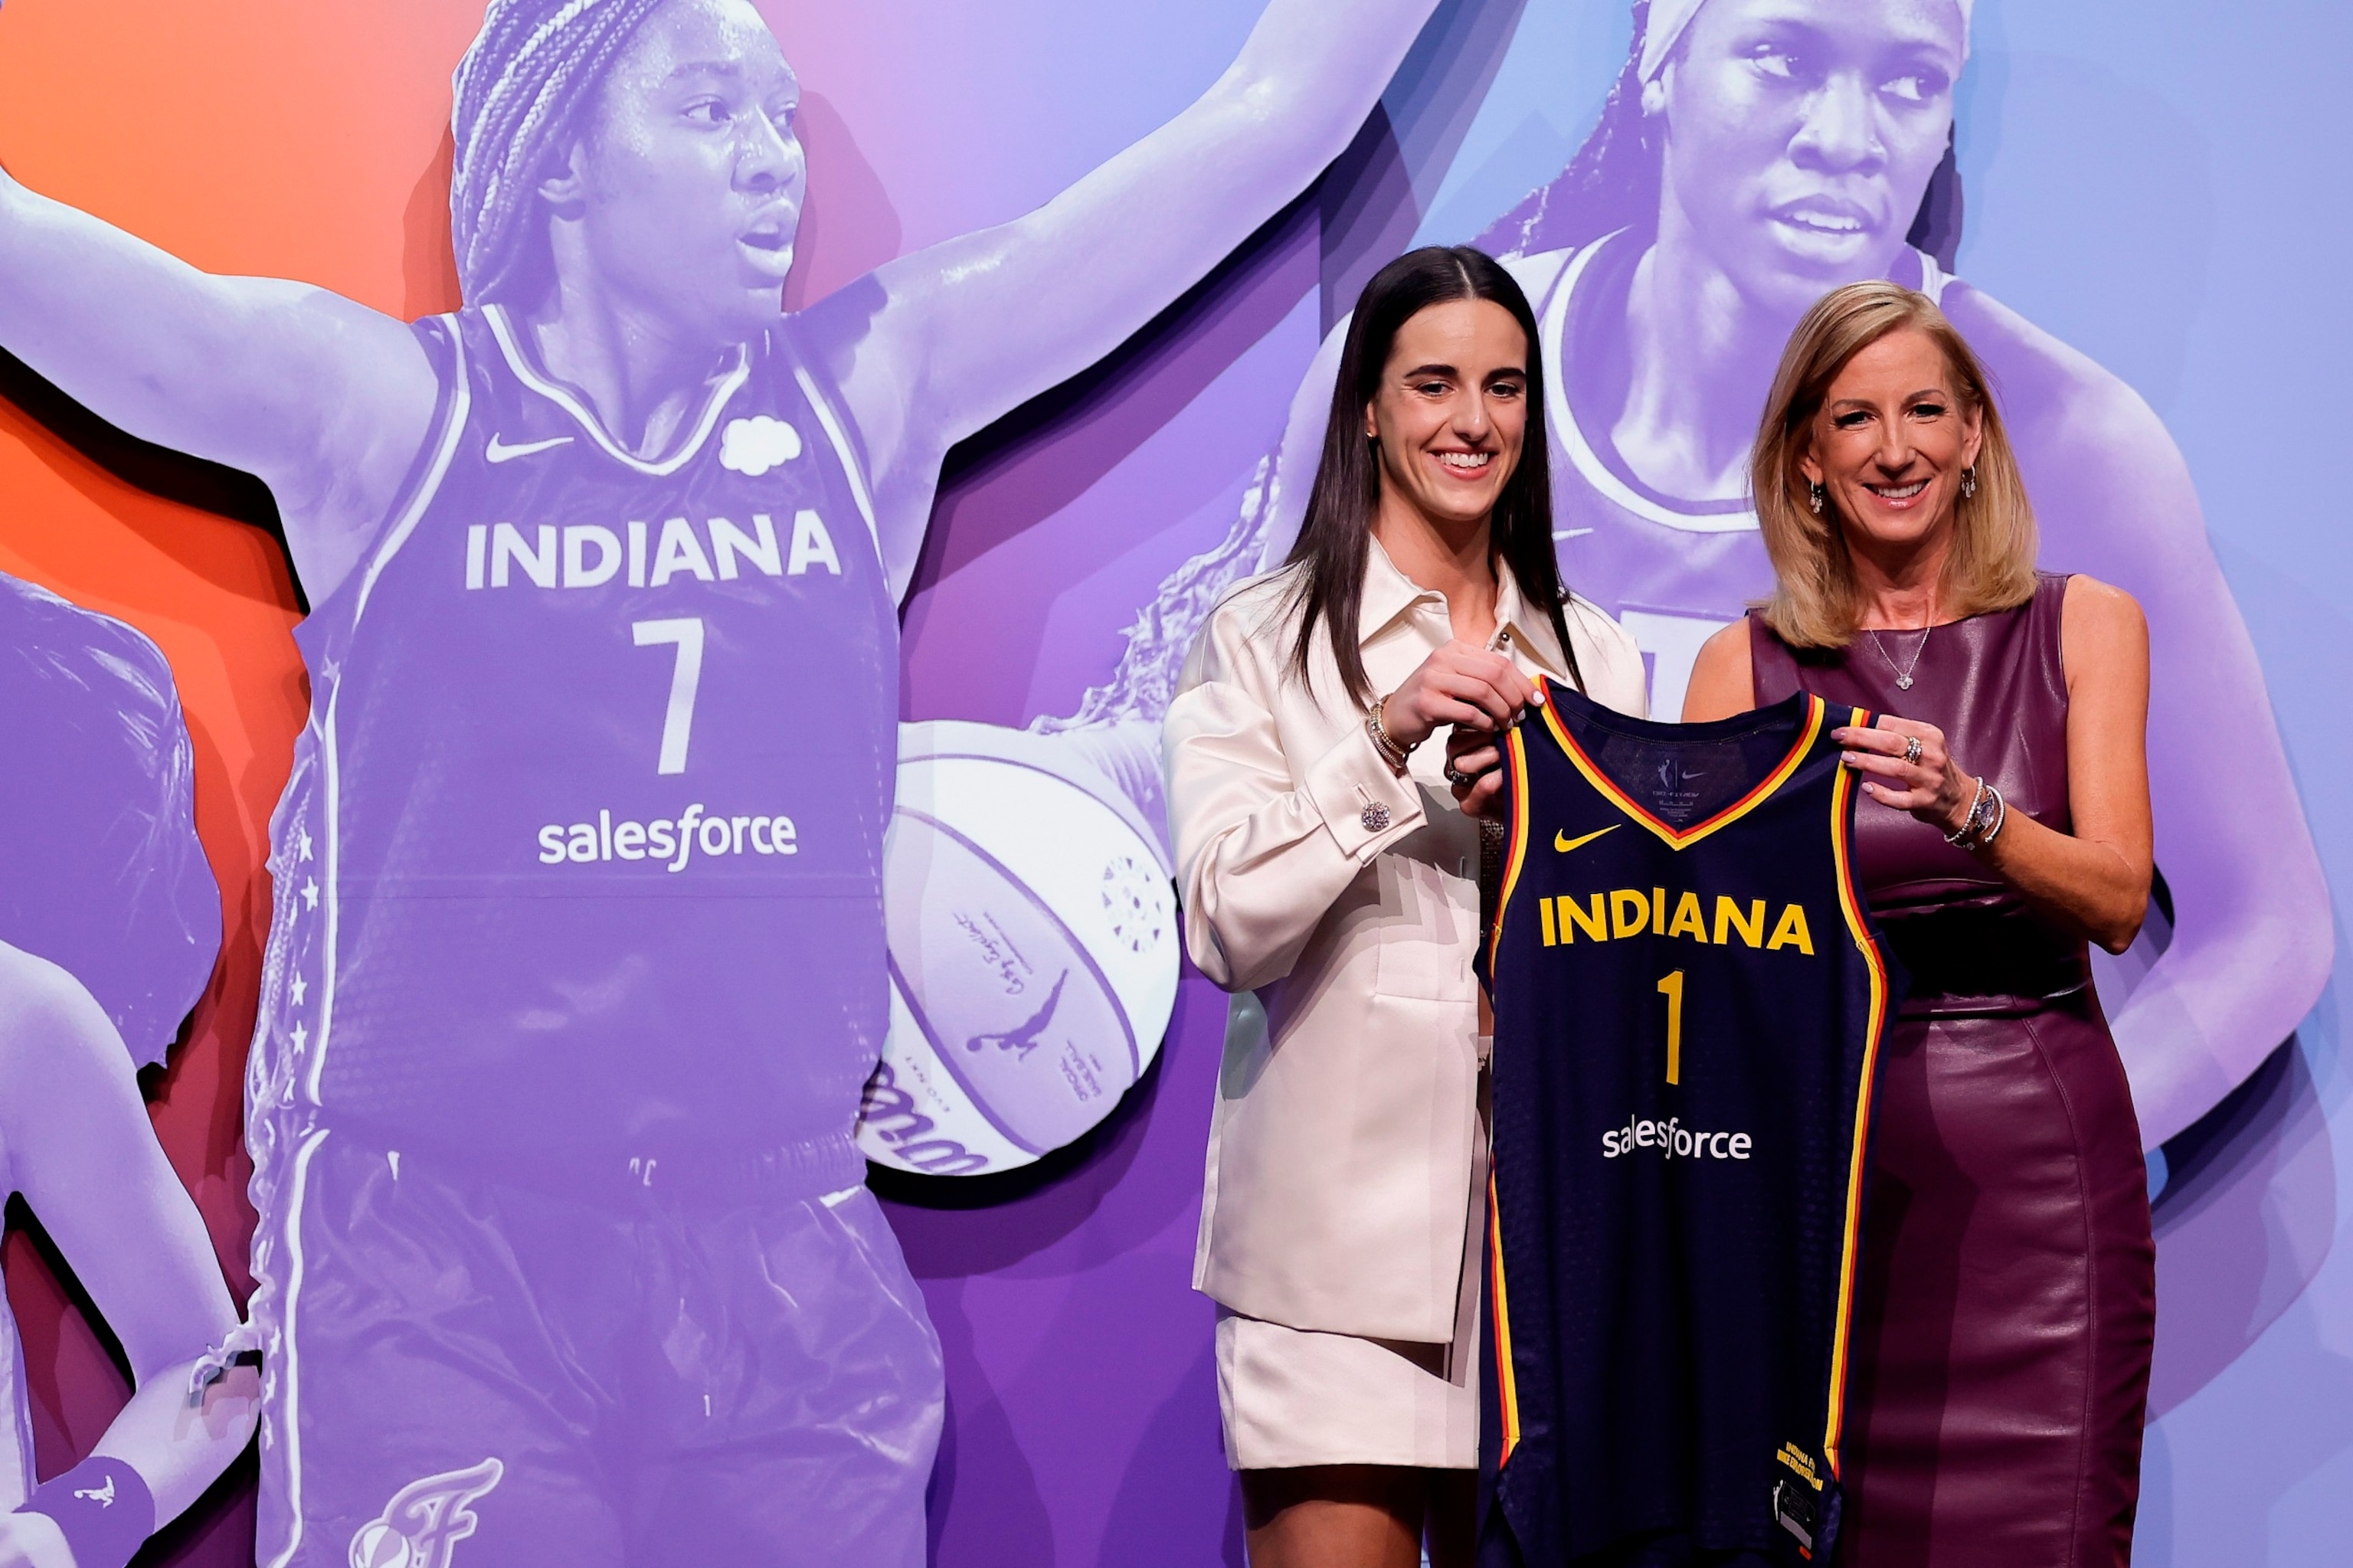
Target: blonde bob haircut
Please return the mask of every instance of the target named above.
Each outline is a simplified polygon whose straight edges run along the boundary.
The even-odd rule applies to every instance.
[[[1981,435],[1974,496],[1956,496],[1955,534],[1936,599],[1940,620],[1999,611],[2024,603],[2034,594],[2038,527],[1983,366],[1936,304],[1925,295],[1886,281],[1867,281],[1837,288],[1814,304],[1797,326],[1780,360],[1753,450],[1750,475],[1763,541],[1776,573],[1775,592],[1758,607],[1778,636],[1795,648],[1841,648],[1857,631],[1861,594],[1835,502],[1819,517],[1811,510],[1801,463],[1831,386],[1857,354],[1894,332],[1922,331],[1940,347],[1957,398],[1979,416]]]

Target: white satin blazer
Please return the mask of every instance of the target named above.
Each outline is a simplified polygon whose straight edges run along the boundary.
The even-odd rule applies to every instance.
[[[1187,947],[1196,965],[1233,995],[1210,1134],[1194,1286],[1237,1313],[1296,1328],[1434,1344],[1452,1341],[1483,1194],[1472,1189],[1485,1155],[1477,1104],[1478,825],[1457,809],[1443,779],[1443,731],[1418,749],[1403,779],[1379,757],[1320,631],[1308,685],[1286,667],[1297,624],[1285,572],[1246,582],[1220,603],[1192,650],[1164,726],[1164,753]],[[1373,543],[1362,598],[1358,645],[1374,692],[1392,691],[1452,634],[1445,598],[1411,583]],[[1580,599],[1566,613],[1588,695],[1637,716],[1644,712],[1645,668],[1632,639],[1603,611]],[[1550,618],[1528,609],[1507,571],[1499,584],[1497,620],[1523,672],[1567,679]]]

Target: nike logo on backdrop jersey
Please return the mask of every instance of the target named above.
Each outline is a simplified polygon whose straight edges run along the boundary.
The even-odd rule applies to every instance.
[[[493,464],[504,462],[570,443],[575,439],[569,435],[561,435],[538,440],[514,444],[505,444],[498,434],[492,433],[483,451],[486,461]]]
[[[1565,853],[1575,850],[1613,831],[1621,824],[1612,824],[1572,840],[1567,836],[1565,831],[1556,832],[1554,846],[1557,852]]]

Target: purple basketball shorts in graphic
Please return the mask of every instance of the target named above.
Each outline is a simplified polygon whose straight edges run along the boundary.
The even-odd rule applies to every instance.
[[[944,1415],[941,1351],[877,1202],[861,1186],[824,1196],[786,1195],[749,1179],[686,1192],[628,1179],[521,1188],[315,1128],[301,1135],[274,1225],[289,1267],[279,1319],[258,1563],[307,1568],[601,1568],[739,1564],[921,1568],[925,1555],[924,1494]]]

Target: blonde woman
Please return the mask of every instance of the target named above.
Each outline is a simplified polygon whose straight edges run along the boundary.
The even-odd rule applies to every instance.
[[[1559,584],[1550,536],[1550,494],[1541,430],[1541,372],[1532,312],[1510,275],[1477,250],[1429,248],[1398,260],[1371,280],[1353,313],[1308,515],[1288,566],[1235,589],[1210,617],[1166,719],[1169,796],[1190,955],[1235,996],[1211,1138],[1196,1285],[1221,1303],[1216,1353],[1229,1460],[1240,1474],[1253,1568],[1414,1568],[1423,1539],[1439,1568],[1470,1563],[1479,1423],[1473,1349],[1485,1150],[1482,1002],[1472,977],[1482,832],[1447,789],[1480,810],[1493,801],[1493,734],[1529,702],[1537,675],[1579,684],[1599,701],[1639,714],[1644,671],[1630,639]]]
[[[2122,952],[2142,924],[2151,879],[2151,823],[2145,747],[2149,642],[2140,608],[2127,594],[2087,577],[2037,573],[2035,520],[1980,363],[1933,302],[1894,283],[1870,281],[1832,291],[1802,318],[1782,357],[1753,451],[1753,492],[1777,583],[1770,600],[1709,641],[1695,665],[1685,719],[1721,718],[1806,689],[1890,716],[1838,736],[1864,782],[1855,826],[1860,874],[1890,947],[1911,977],[1910,999],[1883,1054],[1873,1116],[1874,1157],[1852,1369],[1842,1564],[2123,1564],[2129,1557],[2153,1326],[2154,1256],[2137,1124],[2123,1069],[2088,974],[2087,941]]]

